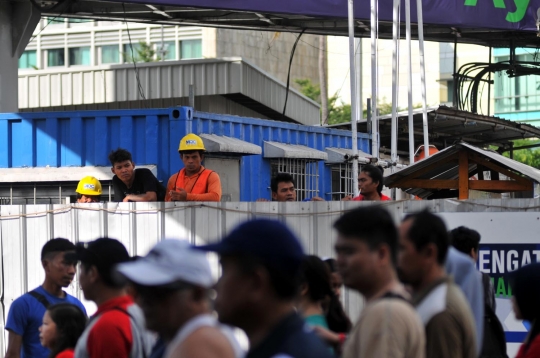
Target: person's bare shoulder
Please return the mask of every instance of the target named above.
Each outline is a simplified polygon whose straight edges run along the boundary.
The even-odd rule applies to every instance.
[[[235,354],[234,350],[226,336],[217,328],[213,327],[201,327],[188,336],[184,342],[173,351],[171,356],[177,358],[235,358]]]

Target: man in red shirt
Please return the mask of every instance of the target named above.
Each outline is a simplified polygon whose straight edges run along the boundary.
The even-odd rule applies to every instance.
[[[124,286],[113,279],[113,269],[117,264],[129,261],[130,257],[124,246],[117,240],[105,238],[86,243],[77,243],[76,248],[76,257],[80,261],[79,274],[79,282],[84,294],[85,299],[92,301],[98,306],[97,311],[90,319],[89,323],[78,342],[75,351],[75,358],[110,358],[147,357],[151,351],[152,339],[150,335],[145,329],[145,323],[143,314],[139,307],[135,305],[132,298],[125,293]]]
[[[383,172],[379,167],[371,165],[364,165],[361,169],[358,179],[358,187],[361,194],[354,198],[350,195],[343,198],[342,201],[388,201],[392,199],[382,193],[383,185]]]

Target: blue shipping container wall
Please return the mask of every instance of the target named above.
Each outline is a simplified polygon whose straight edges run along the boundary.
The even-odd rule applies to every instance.
[[[200,134],[205,133],[232,137],[264,147],[264,140],[304,146],[323,151],[328,147],[352,149],[351,131],[347,131],[235,116],[213,114],[194,111],[189,107],[175,107],[166,109],[153,109],[24,113],[0,113],[0,168],[32,167],[101,166],[110,166],[107,156],[110,151],[120,147],[130,151],[136,164],[156,164],[158,171],[158,179],[166,183],[169,177],[183,167],[177,151],[180,139],[188,133]],[[263,159],[263,155],[248,155],[241,158],[240,201],[250,201],[262,197],[269,198],[270,172],[270,160]],[[322,197],[330,199],[328,194],[331,190],[331,168],[323,161],[319,161],[319,189]],[[369,134],[358,133],[358,149],[370,153]]]

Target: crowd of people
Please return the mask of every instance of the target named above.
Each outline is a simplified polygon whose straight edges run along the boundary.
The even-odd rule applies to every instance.
[[[481,236],[472,229],[461,227],[448,232],[441,218],[427,211],[407,215],[397,227],[393,218],[382,206],[355,208],[343,214],[335,223],[335,258],[322,258],[306,254],[299,240],[287,226],[277,220],[255,219],[242,223],[221,240],[204,246],[194,246],[183,240],[166,239],[159,242],[143,257],[130,257],[124,245],[115,239],[100,238],[90,242],[74,244],[62,238],[50,240],[42,247],[41,260],[46,277],[42,285],[18,298],[11,304],[6,325],[9,339],[5,357],[66,358],[74,357],[199,358],[328,358],[400,357],[407,358],[439,357],[447,358],[507,357],[502,327],[495,314],[494,291],[489,278],[477,271],[474,262]],[[531,323],[530,331],[518,354],[519,358],[540,357],[539,290],[540,267],[538,263],[525,266],[510,274],[515,314]],[[365,303],[357,322],[351,323],[340,301],[342,284],[364,296]],[[62,290],[73,282],[77,263],[79,284],[86,300],[96,303],[97,311],[88,319],[82,302]],[[218,253],[221,270],[220,277],[216,284],[207,256],[208,252]],[[249,343],[247,347],[238,342],[238,328],[244,332]]]

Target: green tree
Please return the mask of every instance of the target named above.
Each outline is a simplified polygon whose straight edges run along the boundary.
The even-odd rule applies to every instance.
[[[532,148],[528,149],[523,149],[514,151],[513,156],[514,160],[520,162],[538,169],[540,169],[540,149],[536,148]],[[532,145],[540,144],[540,139],[521,139],[513,141],[515,148]],[[510,152],[508,151],[503,153],[503,156],[510,157]]]
[[[123,53],[123,55],[127,62],[150,62],[161,61],[161,56],[157,55],[157,51],[153,48],[153,45],[144,41],[139,41],[137,46],[130,47],[128,51]]]

